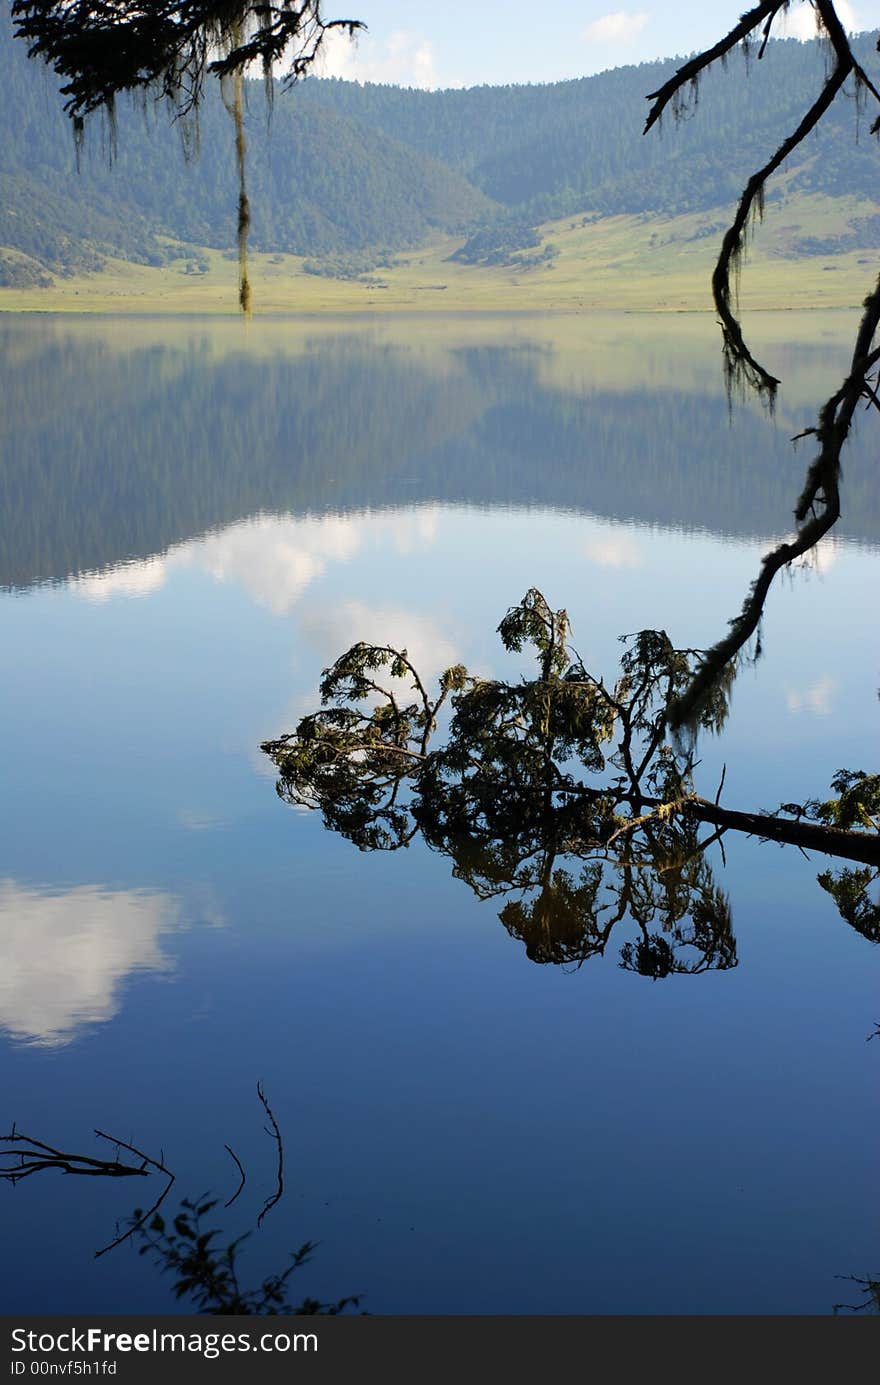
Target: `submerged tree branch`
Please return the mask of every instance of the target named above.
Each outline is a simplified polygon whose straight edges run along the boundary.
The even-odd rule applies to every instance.
[[[224,1147],[229,1154],[236,1166],[239,1174],[240,1180],[238,1186],[233,1194],[224,1204],[224,1210],[233,1205],[243,1190],[246,1182],[246,1172],[238,1156],[228,1143]]]
[[[123,1164],[118,1157],[111,1160],[67,1152],[18,1131],[14,1124],[9,1135],[0,1136],[0,1142],[9,1146],[0,1156],[0,1179],[14,1184],[35,1173],[55,1169],[63,1173],[77,1176],[124,1177],[149,1176],[148,1159],[143,1155],[138,1165]]]
[[[134,1235],[161,1207],[175,1182],[175,1175],[165,1164],[163,1154],[157,1160],[145,1154],[133,1145],[96,1129],[94,1134],[119,1148],[125,1148],[142,1159],[144,1163],[166,1178],[166,1184],[153,1204],[139,1219],[131,1223],[125,1231],[119,1234],[109,1243],[95,1252],[95,1259],[100,1258],[111,1251]]]
[[[257,1226],[260,1227],[267,1213],[280,1201],[284,1191],[284,1160],[282,1136],[274,1114],[268,1102],[261,1082],[257,1082],[257,1093],[272,1127],[266,1131],[275,1141],[277,1152],[276,1189],[266,1200],[257,1220]]]

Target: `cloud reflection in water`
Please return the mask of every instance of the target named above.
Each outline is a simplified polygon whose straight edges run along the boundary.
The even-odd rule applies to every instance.
[[[84,885],[60,892],[45,891],[7,879],[0,882],[0,1027],[15,1039],[39,1046],[59,1046],[70,1042],[83,1026],[109,1022],[118,1012],[124,979],[139,971],[170,972],[173,965],[162,949],[161,938],[179,925],[180,905],[172,894],[133,890],[109,890],[97,885]]]

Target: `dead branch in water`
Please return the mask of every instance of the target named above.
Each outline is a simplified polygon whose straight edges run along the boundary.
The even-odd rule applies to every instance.
[[[11,1146],[0,1155],[0,1179],[14,1184],[35,1173],[56,1169],[65,1174],[99,1177],[149,1177],[148,1159],[144,1155],[139,1165],[124,1164],[118,1159],[103,1159],[64,1151],[20,1132],[13,1124],[11,1132],[0,1137],[0,1142]]]
[[[145,1169],[147,1165],[166,1178],[166,1185],[152,1206],[124,1232],[118,1235],[105,1246],[95,1252],[95,1258],[99,1258],[127,1240],[155,1214],[164,1201],[175,1181],[175,1176],[165,1164],[163,1154],[156,1160],[145,1154],[134,1146],[96,1129],[95,1135],[113,1144],[118,1148],[125,1148],[143,1160]]]
[[[240,1181],[238,1186],[231,1198],[224,1205],[224,1209],[229,1208],[237,1199],[241,1193],[245,1185],[246,1179],[246,1175],[244,1167],[236,1154],[229,1144],[225,1144],[225,1148],[236,1165],[240,1175]]]
[[[265,1095],[262,1082],[257,1082],[257,1092],[259,1099],[263,1106],[272,1128],[265,1130],[276,1143],[278,1159],[277,1168],[276,1190],[266,1201],[257,1219],[257,1226],[260,1227],[266,1215],[280,1200],[284,1192],[283,1169],[284,1165],[283,1152],[283,1143],[280,1130],[273,1112]]]

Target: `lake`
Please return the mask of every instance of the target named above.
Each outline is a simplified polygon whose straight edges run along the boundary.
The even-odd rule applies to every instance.
[[[358,639],[404,646],[427,677],[460,660],[480,675],[518,676],[523,662],[500,646],[498,620],[534,585],[571,616],[576,647],[593,670],[614,677],[622,634],[656,626],[682,647],[710,645],[737,611],[769,540],[788,532],[809,449],[790,445],[843,375],[854,314],[758,318],[754,330],[783,386],[775,417],[725,396],[717,328],[710,317],[419,319],[365,322],[0,318],[3,452],[0,578],[5,744],[0,806],[0,1122],[70,1153],[110,1157],[96,1127],[163,1161],[176,1177],[165,1210],[210,1191],[220,1202],[208,1218],[228,1239],[250,1230],[241,1275],[257,1282],[308,1239],[319,1246],[290,1284],[295,1298],[360,1293],[370,1313],[825,1313],[859,1291],[836,1278],[879,1268],[877,1043],[865,1043],[880,1018],[877,948],[846,923],[816,877],[828,860],[731,834],[709,850],[716,884],[729,897],[737,964],[652,980],[619,965],[628,925],[583,966],[538,965],[499,917],[504,900],[478,897],[445,856],[415,838],[406,850],[365,852],[276,796],[274,767],[259,747],[317,707],[320,671]],[[825,796],[837,768],[876,770],[880,508],[870,420],[846,452],[842,524],[811,562],[773,590],[762,629],[763,656],[739,675],[724,732],[701,741],[698,788],[732,807],[756,810]],[[94,1257],[161,1188],[160,1179],[68,1177],[46,1169],[0,1191],[4,1231],[4,1312],[168,1312],[172,1282],[130,1241]],[[276,1182],[276,1148],[255,1090],[260,1081],[284,1139],[284,1197],[254,1225]],[[240,1197],[224,1210],[240,1179],[227,1144],[248,1172]]]

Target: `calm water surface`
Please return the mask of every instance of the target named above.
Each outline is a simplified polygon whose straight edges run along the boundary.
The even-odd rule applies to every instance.
[[[249,1242],[245,1273],[261,1279],[307,1238],[321,1243],[295,1290],[331,1297],[361,1291],[372,1313],[825,1312],[847,1294],[834,1275],[867,1274],[880,1264],[877,1083],[878,955],[815,882],[821,860],[730,836],[712,867],[732,906],[738,966],[652,982],[617,965],[626,931],[580,970],[533,963],[499,920],[500,900],[481,901],[425,846],[368,855],[279,801],[261,744],[316,707],[319,671],[358,638],[403,645],[427,674],[458,661],[495,676],[519,669],[494,635],[499,618],[534,584],[571,615],[577,648],[594,671],[614,675],[620,634],[655,625],[681,645],[709,644],[738,607],[767,539],[787,531],[805,460],[788,445],[842,371],[848,320],[760,324],[786,382],[775,423],[746,405],[728,411],[711,321],[413,323],[362,328],[208,322],[2,320],[0,611],[4,748],[0,809],[0,1121],[69,1150],[95,1154],[94,1126],[166,1156],[182,1196],[235,1190],[229,1142],[248,1168],[246,1191],[221,1222],[229,1237],[249,1228],[274,1184],[274,1156],[254,1090],[262,1079],[285,1138],[286,1195]],[[704,745],[698,786],[712,794],[726,762],[725,802],[750,809],[824,794],[837,767],[877,768],[879,510],[869,437],[851,449],[841,534],[770,600],[761,662],[741,675],[724,735]],[[170,1306],[169,1285],[129,1244],[92,1258],[146,1194],[130,1182],[43,1175],[1,1189],[4,1311],[162,1311]]]

